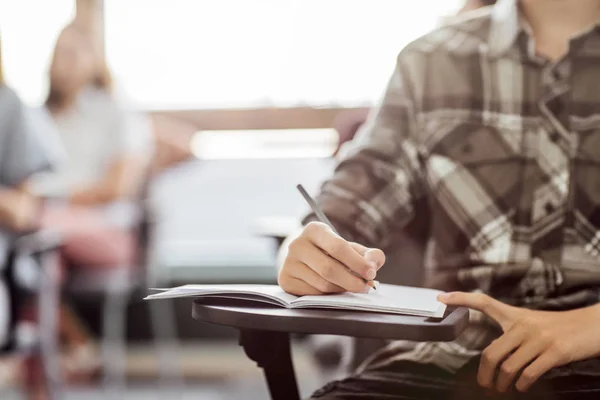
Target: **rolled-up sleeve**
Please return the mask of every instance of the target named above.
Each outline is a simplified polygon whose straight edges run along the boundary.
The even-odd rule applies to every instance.
[[[411,87],[401,63],[402,53],[379,106],[375,108],[353,141],[345,158],[338,165],[332,178],[324,183],[317,201],[331,221],[346,239],[359,241],[363,244],[382,247],[386,245],[392,231],[403,228],[414,216],[414,202],[425,193],[419,175],[419,159],[417,155],[416,124],[415,106],[411,92]],[[314,215],[309,215],[304,222],[314,220]]]

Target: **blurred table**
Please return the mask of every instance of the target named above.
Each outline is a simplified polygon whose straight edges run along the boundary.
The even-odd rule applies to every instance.
[[[290,350],[289,333],[325,334],[397,340],[432,341],[453,341],[464,330],[468,322],[468,309],[464,308],[448,309],[444,318],[440,319],[391,314],[308,309],[294,310],[247,302],[218,299],[195,299],[193,306],[193,318],[197,320],[237,328],[240,333],[240,344],[244,349],[248,357],[254,361],[263,369],[272,399],[299,400],[297,385]]]

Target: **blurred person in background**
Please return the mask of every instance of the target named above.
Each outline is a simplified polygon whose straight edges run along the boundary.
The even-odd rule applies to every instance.
[[[27,182],[34,174],[49,170],[56,164],[61,154],[51,144],[50,136],[52,129],[43,116],[24,106],[15,93],[4,84],[1,69],[0,72],[0,272],[6,267],[7,257],[10,245],[18,236],[39,229],[39,218],[43,205],[39,198],[30,194],[25,188]],[[7,345],[9,339],[7,330],[10,310],[9,298],[6,285],[0,277],[0,349]],[[36,399],[44,398],[44,382],[40,379],[31,380],[26,387],[29,397]],[[26,364],[29,372],[36,368],[36,373],[27,376],[42,377],[38,362]],[[3,364],[0,368],[4,368],[4,373],[9,365]],[[18,304],[17,309],[25,306]]]
[[[93,31],[76,22],[64,28],[58,38],[50,69],[50,86],[46,107],[57,129],[59,145],[65,149],[66,159],[51,173],[39,174],[28,181],[28,191],[48,199],[40,218],[40,226],[60,232],[64,245],[61,251],[64,273],[68,274],[70,268],[100,269],[125,267],[134,264],[136,245],[132,228],[138,222],[140,209],[134,200],[145,178],[153,147],[150,121],[145,118],[127,111],[117,102],[112,93],[112,80]],[[61,310],[61,330],[69,349],[65,364],[67,373],[78,376],[95,373],[100,366],[96,344],[73,312],[63,303]]]

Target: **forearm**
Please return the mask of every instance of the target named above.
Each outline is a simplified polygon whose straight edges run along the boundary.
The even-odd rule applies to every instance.
[[[12,208],[16,206],[14,203],[14,194],[15,190],[2,187],[0,187],[0,226],[6,227],[11,225],[11,220]]]
[[[116,201],[131,198],[138,190],[143,176],[146,169],[146,165],[142,160],[132,157],[116,160],[102,179],[88,186],[76,188],[71,193],[71,204],[90,206],[110,203]]]
[[[33,227],[39,207],[38,202],[36,198],[19,189],[0,187],[0,226],[18,232],[30,229]]]
[[[118,199],[119,197],[117,193],[104,185],[100,184],[83,188],[78,188],[73,191],[70,197],[70,203],[76,205],[87,206],[91,206],[109,203]]]
[[[584,314],[589,317],[589,323],[593,325],[598,327],[597,331],[600,336],[600,301],[599,303],[579,309],[573,310],[575,312]],[[599,350],[600,352],[600,347]]]

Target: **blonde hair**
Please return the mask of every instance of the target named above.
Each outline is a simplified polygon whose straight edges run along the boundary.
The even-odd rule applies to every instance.
[[[72,22],[64,28],[59,35],[57,41],[58,41],[63,34],[68,31],[74,31],[84,39],[90,47],[94,48],[98,66],[96,74],[92,79],[91,84],[96,88],[110,93],[112,89],[112,76],[102,52],[100,51],[97,39],[94,30],[89,28],[80,22]],[[60,106],[63,99],[62,95],[52,86],[52,81],[50,84],[49,93],[46,102],[46,106]],[[55,56],[54,52],[53,61]]]

